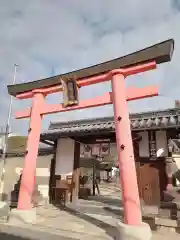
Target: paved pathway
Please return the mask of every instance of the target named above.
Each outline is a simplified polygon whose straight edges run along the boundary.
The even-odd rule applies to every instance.
[[[38,209],[39,222],[37,223],[40,227],[48,229],[54,229],[58,233],[60,232],[64,234],[64,236],[69,236],[73,237],[77,235],[81,239],[86,239],[89,235],[89,239],[112,239],[111,237],[114,233],[114,229],[115,221],[112,217],[107,215],[103,212],[102,205],[92,207],[88,207],[86,203],[86,206],[78,206],[78,210],[71,208],[66,211],[60,210],[57,208],[42,209]],[[100,208],[102,210],[100,213]]]
[[[112,240],[117,233],[116,226],[116,222],[122,220],[123,211],[120,199],[121,194],[119,190],[116,186],[111,185],[107,186],[101,186],[101,194],[104,195],[97,198],[92,197],[88,200],[80,200],[78,205],[74,208],[71,204],[66,211],[50,205],[46,208],[40,207],[37,210],[37,223],[34,225],[27,225],[19,226],[21,230],[19,230],[18,226],[11,226],[11,228],[7,225],[0,226],[0,231],[7,232],[10,234],[19,235],[23,238],[17,238],[12,235],[9,236],[0,234],[0,239],[10,239],[28,240],[33,239],[40,239],[44,240],[53,238],[60,240],[71,240],[75,239],[84,240]],[[172,238],[173,240],[180,239],[180,235],[173,233],[153,233],[153,236],[152,240],[167,240]]]
[[[53,232],[41,231],[39,231],[32,229],[23,228],[15,227],[0,226],[0,239],[5,240],[49,240],[53,238],[53,240],[76,240],[73,238],[65,237],[53,234]]]
[[[5,228],[5,227],[0,226],[0,239],[7,240],[47,240],[51,239],[58,240],[84,240],[84,239],[88,240],[92,240],[92,236],[83,236],[77,235],[73,237],[67,237],[61,235],[64,233],[59,234],[55,233],[52,231],[50,232],[41,230],[40,232],[39,230],[32,228],[28,229],[28,228],[10,227],[9,226]],[[168,239],[176,240],[180,240],[179,235],[171,233],[165,234],[167,233],[153,233],[153,235],[152,240],[170,240]],[[93,240],[96,239],[98,240],[99,239],[101,240],[101,238],[94,238],[93,236]]]
[[[152,240],[179,240],[180,239],[180,235],[175,233],[169,233],[165,232],[163,233],[153,233],[153,235]]]

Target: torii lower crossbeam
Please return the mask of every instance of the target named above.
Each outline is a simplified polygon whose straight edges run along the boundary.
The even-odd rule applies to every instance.
[[[80,102],[79,105],[75,106],[69,107],[64,108],[62,104],[46,104],[44,103],[39,110],[39,114],[44,115],[56,113],[61,112],[65,112],[75,110],[85,109],[95,107],[103,106],[108,105],[113,103],[112,98],[112,91],[108,93],[104,94],[104,96],[100,96],[92,99],[88,99]],[[126,97],[126,101],[131,101],[150,97],[157,96],[158,92],[158,88],[154,86],[149,87],[139,88],[131,87],[127,88]],[[28,108],[24,110],[16,113],[15,115],[16,119],[19,119],[31,117],[31,109],[33,108]]]

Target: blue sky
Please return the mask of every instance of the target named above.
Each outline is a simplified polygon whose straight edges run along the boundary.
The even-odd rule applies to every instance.
[[[129,53],[167,39],[170,38],[175,38],[175,52],[171,63],[159,66],[157,70],[128,78],[127,82],[127,86],[135,86],[139,87],[156,84],[160,87],[160,92],[161,96],[150,99],[141,100],[129,103],[129,108],[131,112],[135,112],[172,107],[174,106],[174,100],[180,98],[180,72],[179,68],[180,60],[180,0],[153,0],[149,1],[139,0],[98,0],[94,1],[82,0],[13,0],[0,0],[0,89],[1,99],[0,103],[1,125],[5,124],[9,99],[7,92],[6,85],[12,83],[13,69],[13,63],[19,64],[17,78],[17,82],[23,82],[30,81],[60,73],[65,72],[101,62]],[[44,117],[42,130],[47,129],[50,120],[62,121],[93,117],[107,116],[112,115],[112,106],[97,108],[48,116]],[[82,99],[94,97],[110,90],[110,84],[106,83],[81,89],[80,95]],[[18,133],[27,134],[28,120],[12,120],[12,131]],[[29,101],[19,101],[15,100],[13,104],[13,113],[31,104]],[[60,94],[53,94],[46,99],[50,103],[56,103],[60,102]]]

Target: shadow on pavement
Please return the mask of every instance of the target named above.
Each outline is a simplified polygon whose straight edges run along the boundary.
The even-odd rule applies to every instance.
[[[124,218],[124,211],[120,209],[113,209],[110,207],[104,207],[105,210],[118,216],[123,216]]]
[[[91,223],[92,224],[93,224],[98,227],[104,230],[108,235],[114,239],[115,239],[117,228],[113,226],[98,219],[96,219],[83,213],[81,213],[78,211],[74,209],[67,207],[56,206],[58,207],[58,208],[71,214],[72,215],[84,220]]]
[[[145,216],[147,215],[141,217],[143,217],[143,222],[145,222],[150,225],[150,226],[153,231],[157,230],[157,227],[155,223],[155,217],[153,216],[147,216],[149,215]],[[110,212],[118,216],[120,215],[123,216],[124,214],[122,210],[120,209],[113,209],[109,207],[104,207],[105,210]]]
[[[74,238],[62,236],[60,235],[56,235],[54,232],[40,231],[34,229],[22,228],[21,227],[4,225],[0,225],[0,239],[5,240],[47,240],[51,239],[58,240],[74,240]]]
[[[115,239],[117,228],[111,224],[100,220],[88,215],[87,216],[88,210],[88,208],[94,208],[93,207],[94,201],[104,204],[105,206],[102,205],[102,209],[108,213],[109,211],[109,213],[117,215],[117,211],[116,213],[112,211],[110,206],[114,206],[118,208],[121,208],[122,206],[122,202],[120,199],[107,197],[107,196],[100,195],[98,196],[89,196],[87,202],[89,202],[89,204],[92,200],[92,206],[86,207],[87,209],[83,213],[82,209],[81,210],[77,210],[76,207],[71,206],[66,206],[66,207],[54,204],[57,207],[61,210],[65,211],[71,214],[72,215],[84,220],[104,230],[107,234],[108,235],[114,239]],[[120,210],[118,213],[120,217],[123,217],[123,211]],[[89,211],[91,212],[92,210],[92,209]],[[82,208],[82,207],[81,206],[79,207]],[[110,205],[109,207],[107,206]]]
[[[29,238],[17,236],[11,234],[5,233],[0,232],[0,239],[5,240],[32,240]]]
[[[98,195],[100,196],[92,196],[88,197],[88,201],[94,201],[102,203],[111,205],[119,207],[123,206],[123,204],[121,200],[116,198],[113,198],[115,199],[109,197],[103,196]]]

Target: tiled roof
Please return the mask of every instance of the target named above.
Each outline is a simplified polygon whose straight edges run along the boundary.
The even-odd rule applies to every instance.
[[[20,156],[24,154],[26,150],[27,138],[27,136],[11,136],[8,138],[8,142],[7,155],[10,156],[16,156],[14,155]],[[39,146],[39,155],[45,154],[49,152],[52,152],[53,148],[46,145],[47,144],[40,143]],[[2,146],[0,146],[0,156],[2,153]]]
[[[114,122],[113,117],[108,117],[106,118],[92,119],[67,122],[54,122],[50,124],[49,130],[41,134],[41,139],[46,139],[46,137],[54,135],[61,136],[72,136],[78,134],[92,132],[102,132],[100,131],[112,132],[115,130],[115,126]],[[176,109],[174,107],[173,109],[169,109],[161,111],[155,111],[133,114],[130,115],[131,125],[133,131],[149,129],[156,129],[165,128],[180,127],[180,109]]]
[[[51,147],[46,147],[48,148],[40,149],[38,151],[38,156],[42,156],[49,155],[54,153],[54,149]],[[22,157],[26,154],[25,153],[24,151],[18,151],[20,152],[14,151],[10,151],[12,152],[7,152],[6,155],[8,158],[13,157]],[[0,154],[0,156],[1,158],[3,153],[1,149]]]

